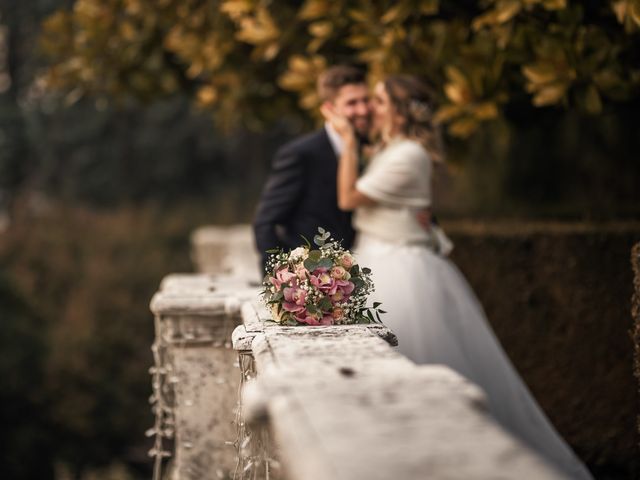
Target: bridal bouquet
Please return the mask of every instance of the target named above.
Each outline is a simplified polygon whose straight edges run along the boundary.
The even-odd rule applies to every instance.
[[[287,253],[280,249],[267,251],[270,255],[267,265],[268,273],[264,280],[262,293],[263,301],[271,310],[274,321],[284,325],[319,325],[352,324],[380,322],[380,313],[386,313],[379,309],[380,303],[374,302],[373,307],[366,307],[367,296],[374,291],[370,268],[360,268],[351,253],[331,238],[329,233],[320,227],[314,241],[316,247],[312,247],[309,241],[305,239],[306,244]]]

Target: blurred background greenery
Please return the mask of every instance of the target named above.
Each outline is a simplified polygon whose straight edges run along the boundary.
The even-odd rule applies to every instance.
[[[273,151],[286,140],[317,125],[315,77],[326,65],[355,61],[368,69],[372,82],[391,72],[418,73],[435,86],[439,120],[446,129],[448,168],[438,185],[438,211],[444,218],[576,220],[593,222],[640,219],[640,48],[640,0],[463,0],[335,1],[195,0],[0,0],[0,413],[2,424],[0,458],[6,478],[132,478],[148,476],[144,430],[152,423],[147,405],[152,325],[147,303],[165,273],[190,270],[188,235],[196,225],[250,221]]]

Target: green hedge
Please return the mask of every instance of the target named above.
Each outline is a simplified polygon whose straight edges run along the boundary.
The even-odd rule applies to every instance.
[[[509,356],[556,427],[599,478],[636,478],[640,470],[636,421],[639,412],[638,395],[633,376],[634,345],[630,335],[632,321],[630,312],[633,280],[629,260],[631,248],[640,238],[640,224],[613,225],[553,224],[473,225],[456,223],[446,226],[456,245],[452,258],[465,274],[481,300],[489,319]]]

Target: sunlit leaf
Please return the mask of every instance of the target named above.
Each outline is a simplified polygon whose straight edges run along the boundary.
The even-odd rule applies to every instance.
[[[465,110],[463,106],[457,105],[444,105],[437,110],[434,116],[434,121],[437,123],[444,123],[449,121],[461,115]]]
[[[350,9],[348,12],[349,17],[357,22],[366,23],[371,21],[372,19],[371,15],[367,12],[357,9]]]
[[[197,98],[200,105],[205,106],[209,106],[213,105],[216,101],[218,97],[218,93],[216,89],[210,85],[202,87],[198,90]]]
[[[564,97],[566,93],[566,85],[563,83],[557,83],[553,84],[550,84],[538,90],[536,94],[533,99],[533,104],[538,107],[558,104]]]
[[[298,13],[299,18],[306,20],[312,20],[323,17],[330,11],[331,5],[329,0],[306,0],[306,1]]]
[[[517,0],[510,0],[499,3],[496,7],[496,22],[501,23],[506,22],[510,20],[519,13],[522,7],[521,3]]]
[[[636,24],[636,25],[640,26],[640,1],[638,0],[629,0],[629,15]]]
[[[529,82],[536,84],[541,84],[551,82],[557,79],[558,73],[552,64],[548,63],[538,63],[536,64],[526,65],[522,67],[522,71]]]
[[[235,36],[240,40],[255,45],[259,45],[272,42],[280,37],[280,32],[268,10],[264,8],[259,8],[254,16],[247,17],[243,17],[240,23],[240,29]]]
[[[310,24],[308,28],[312,36],[323,38],[329,37],[333,31],[333,24],[328,21],[321,21],[315,22]]]
[[[498,115],[498,110],[497,105],[493,102],[484,102],[477,105],[473,107],[473,112],[476,117],[481,120],[487,120],[496,118]]]
[[[406,2],[398,2],[388,10],[385,13],[379,20],[384,24],[401,21],[407,17],[410,12],[410,5]]]
[[[452,65],[447,65],[445,68],[445,72],[449,80],[453,83],[458,84],[462,86],[468,87],[468,82],[467,78],[460,70],[460,69]]]
[[[225,13],[234,19],[238,19],[243,16],[251,13],[254,7],[252,2],[249,0],[228,0],[221,3],[220,10],[221,12]]]
[[[479,124],[475,119],[469,117],[463,118],[452,123],[448,126],[448,130],[452,135],[457,137],[466,138],[473,134],[477,129]]]
[[[467,103],[471,98],[468,88],[458,84],[449,83],[444,86],[445,93],[449,99],[456,104],[463,104]]]
[[[370,47],[373,45],[378,44],[376,40],[369,36],[363,35],[353,35],[348,37],[347,41],[348,45],[354,48],[359,49]]]
[[[550,10],[561,10],[567,8],[567,0],[543,0],[542,5],[545,9]]]

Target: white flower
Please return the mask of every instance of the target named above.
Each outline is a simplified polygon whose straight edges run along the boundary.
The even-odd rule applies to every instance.
[[[303,260],[305,260],[308,256],[308,249],[305,247],[298,247],[296,248],[290,252],[289,257],[288,257],[290,261],[297,262]]]

